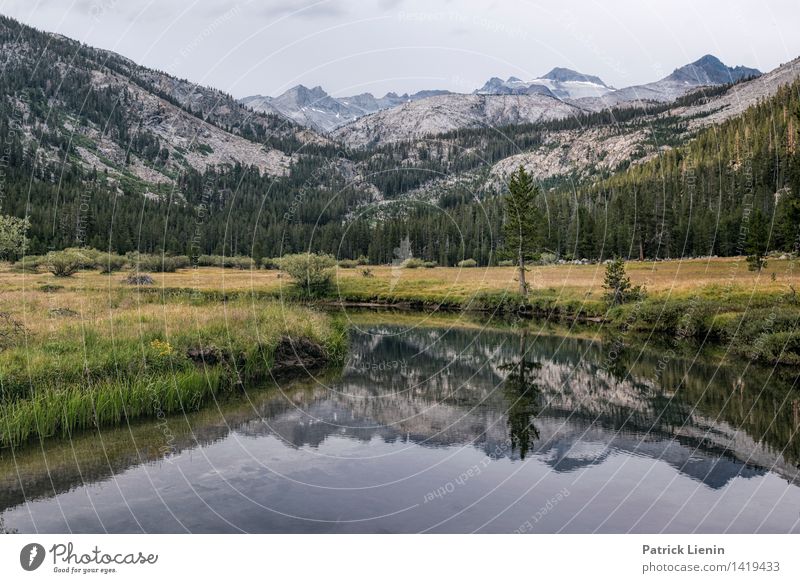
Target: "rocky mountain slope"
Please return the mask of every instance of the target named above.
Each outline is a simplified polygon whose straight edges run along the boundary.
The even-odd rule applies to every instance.
[[[606,170],[613,170],[626,161],[646,161],[664,145],[653,141],[653,125],[667,116],[676,116],[686,121],[687,139],[696,130],[723,122],[742,113],[748,108],[774,95],[780,88],[796,81],[800,76],[800,57],[767,73],[745,81],[731,85],[724,93],[707,98],[702,98],[703,90],[695,88],[698,98],[697,102],[672,108],[657,114],[641,117],[634,123],[638,127],[625,131],[625,122],[602,128],[589,128],[579,131],[555,132],[548,135],[547,145],[505,160],[493,167],[493,173],[503,176],[521,164],[533,170],[543,179],[593,165]],[[753,77],[757,71],[737,66],[730,74],[741,79]],[[717,69],[716,76],[710,75],[701,78],[706,82],[719,81],[723,78]],[[686,71],[677,72],[670,82],[685,76]]]
[[[769,72],[744,82],[733,85],[726,93],[700,104],[676,109],[676,113],[689,120],[690,127],[703,127],[716,124],[741,114],[749,107],[761,100],[774,95],[780,87],[789,85],[800,78],[800,58],[797,58]]]
[[[603,111],[613,107],[640,106],[655,103],[668,103],[700,88],[738,82],[761,74],[757,70],[744,67],[728,67],[715,57],[708,55],[677,70],[656,83],[616,90],[606,85],[600,78],[561,68],[554,69],[542,78],[526,82],[514,77],[507,79],[492,78],[472,95],[453,94],[425,99],[362,117],[333,131],[332,136],[351,146],[360,147],[413,139],[423,136],[441,134],[462,128],[493,127],[573,117],[589,111]],[[744,102],[768,94],[771,81],[766,81],[760,90],[754,90]],[[712,106],[708,105],[703,109],[691,110],[692,114],[706,115]],[[624,144],[631,144],[627,137]]]
[[[298,85],[275,97],[256,95],[243,98],[239,102],[257,112],[279,115],[305,126],[323,132],[328,132],[368,114],[432,96],[449,94],[447,90],[424,90],[411,95],[407,94],[400,95],[391,92],[381,97],[376,97],[369,92],[347,97],[334,98],[318,86],[310,89],[302,85]]]
[[[564,118],[582,113],[580,108],[546,95],[443,95],[408,103],[396,108],[382,111],[359,119],[333,132],[332,136],[350,146],[357,147],[407,140],[438,134],[463,128],[494,127]]]
[[[324,138],[281,117],[254,112],[219,90],[197,85],[139,65],[115,53],[89,47],[62,36],[45,33],[0,16],[0,53],[2,57],[2,104],[5,115],[18,120],[25,139],[46,160],[71,160],[87,169],[94,169],[116,179],[153,184],[174,182],[176,175],[190,168],[201,172],[210,167],[237,164],[256,167],[262,174],[285,175],[293,161],[294,152],[304,145],[328,143]]]
[[[626,103],[636,103],[649,101],[662,102],[672,101],[698,88],[730,84],[761,75],[761,71],[743,66],[729,67],[712,55],[705,55],[696,61],[676,69],[671,74],[656,82],[623,88],[598,97],[579,98],[576,103],[588,109],[598,110]]]

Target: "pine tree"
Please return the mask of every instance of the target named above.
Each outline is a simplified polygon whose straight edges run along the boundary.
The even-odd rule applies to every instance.
[[[540,233],[539,226],[539,212],[535,204],[540,192],[539,188],[533,184],[532,178],[521,165],[510,177],[508,188],[509,192],[505,199],[505,221],[503,225],[504,243],[504,250],[506,255],[516,260],[518,269],[519,291],[521,295],[528,296],[528,287],[525,276],[526,270],[526,261],[537,254],[539,250]]]

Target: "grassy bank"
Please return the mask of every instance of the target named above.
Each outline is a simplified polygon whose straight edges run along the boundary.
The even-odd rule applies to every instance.
[[[194,409],[242,383],[267,377],[282,365],[275,360],[276,350],[286,349],[287,339],[308,339],[330,363],[343,359],[346,346],[346,333],[331,317],[306,307],[289,305],[273,300],[249,301],[243,298],[225,302],[176,296],[166,298],[153,294],[138,294],[134,288],[115,285],[120,276],[105,276],[104,286],[92,285],[91,279],[68,279],[64,285],[51,277],[46,283],[19,280],[19,274],[3,287],[0,314],[0,446],[16,445],[37,437],[66,436],[80,429],[115,425],[138,417],[158,416]]]
[[[165,413],[208,400],[237,374],[246,378],[265,373],[280,335],[311,337],[335,352],[342,343],[328,318],[297,306],[295,289],[289,276],[273,270],[235,270],[210,267],[151,274],[154,285],[137,287],[124,284],[125,274],[102,275],[96,271],[81,271],[66,279],[43,273],[19,273],[8,267],[0,269],[1,310],[25,326],[26,336],[1,340],[7,345],[0,355],[0,371],[7,414],[0,429],[3,442],[17,442],[33,435],[68,431],[96,421],[115,423],[123,418],[121,411],[144,415],[153,408],[152,395],[159,395],[159,406]],[[615,337],[630,333],[657,336],[667,349],[700,342],[715,343],[744,358],[765,363],[800,364],[800,306],[793,290],[800,289],[800,272],[793,261],[772,259],[761,273],[750,272],[743,257],[656,262],[631,262],[625,265],[633,283],[647,286],[645,300],[609,309],[603,300],[604,265],[556,265],[532,267],[528,277],[533,290],[526,302],[517,294],[514,268],[434,268],[402,269],[373,265],[365,278],[360,268],[336,270],[333,288],[321,301],[404,305],[429,311],[444,308],[504,315],[521,311],[556,323],[593,322]],[[202,368],[185,356],[187,351],[205,346],[219,347],[226,355],[224,362]],[[66,403],[77,410],[67,418],[81,421],[67,423],[54,403]],[[56,390],[62,392],[57,400],[48,402]]]
[[[748,360],[771,364],[800,365],[800,299],[795,290],[800,290],[800,272],[795,261],[770,259],[766,269],[760,273],[749,271],[744,257],[655,262],[630,262],[625,265],[633,284],[646,286],[647,294],[642,300],[610,308],[603,298],[604,265],[560,265],[532,267],[528,277],[533,286],[527,300],[516,293],[514,268],[393,270],[389,268],[375,268],[371,277],[363,278],[339,270],[336,289],[329,295],[339,301],[385,303],[391,305],[406,303],[413,307],[476,310],[499,315],[521,313],[556,322],[587,322],[600,324],[614,336],[622,334],[655,335],[667,347],[677,347],[692,343],[715,343]]]

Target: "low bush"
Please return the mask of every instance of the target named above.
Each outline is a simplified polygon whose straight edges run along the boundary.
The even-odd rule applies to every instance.
[[[337,263],[333,256],[325,254],[301,253],[284,256],[280,261],[281,269],[294,279],[295,285],[303,296],[320,296],[329,290],[332,285],[333,277],[333,269]]]
[[[424,260],[417,258],[408,258],[401,263],[402,267],[408,269],[416,269],[424,266]]]
[[[472,268],[477,267],[478,264],[476,260],[471,258],[467,258],[469,259],[465,259],[458,262],[457,266],[461,268]]]
[[[0,352],[10,347],[17,346],[21,344],[27,331],[24,325],[9,314],[5,312],[0,312]]]
[[[646,297],[646,289],[640,285],[632,285],[629,277],[626,272],[623,258],[615,258],[606,265],[603,287],[605,291],[604,298],[610,307],[642,300]]]
[[[135,272],[175,272],[182,263],[183,259],[164,255],[155,255],[136,253],[129,256],[129,262]]]
[[[343,259],[338,262],[338,266],[341,268],[346,269],[351,269],[355,268],[358,264],[356,260]]]
[[[268,270],[280,270],[280,258],[265,258],[267,257],[261,259],[261,268]]]
[[[546,265],[551,264],[556,262],[558,258],[556,254],[544,252],[540,254],[537,263],[542,265]]]
[[[243,270],[256,268],[256,263],[250,256],[234,256],[212,255],[200,255],[197,260],[198,266],[229,268],[239,269]],[[261,260],[264,261],[272,261],[270,260]]]
[[[174,263],[176,269],[182,269],[187,268],[191,266],[191,260],[189,256],[183,255],[179,255],[171,258]]]
[[[21,258],[13,264],[13,271],[23,273],[36,273],[39,267],[42,263],[44,259],[44,256],[38,255],[30,255]]]
[[[50,284],[42,284],[39,288],[42,292],[49,293],[53,293],[64,289],[64,285]]]
[[[203,267],[217,267],[221,266],[221,257],[213,255],[207,255],[203,254],[198,256],[197,261],[197,265]]]
[[[102,253],[95,260],[95,265],[100,271],[100,273],[106,274],[121,270],[126,265],[128,261],[126,257],[110,253]]]
[[[87,265],[94,267],[94,261],[79,251],[71,249],[60,251],[54,251],[47,254],[41,262],[41,266],[52,273],[55,277],[69,277],[76,273]]]

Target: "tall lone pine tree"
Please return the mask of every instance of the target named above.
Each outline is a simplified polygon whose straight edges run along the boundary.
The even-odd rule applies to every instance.
[[[536,205],[536,200],[540,194],[540,188],[534,185],[531,175],[521,166],[511,174],[509,182],[509,192],[505,199],[505,220],[503,225],[504,245],[505,253],[516,261],[518,269],[519,291],[522,296],[526,297],[528,293],[528,287],[525,276],[526,270],[526,260],[537,254],[540,236],[539,229],[539,211]]]

